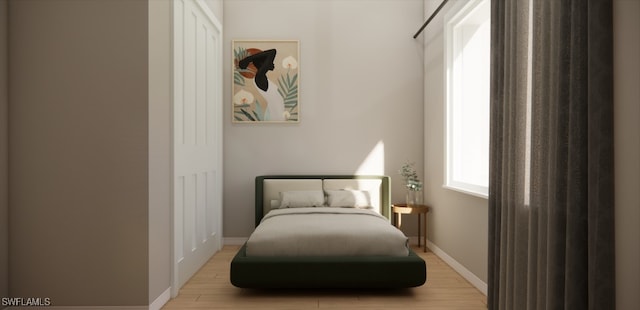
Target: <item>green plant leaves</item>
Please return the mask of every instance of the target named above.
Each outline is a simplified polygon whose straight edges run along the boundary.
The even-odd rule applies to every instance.
[[[287,71],[287,74],[280,76],[278,80],[278,84],[279,88],[278,91],[283,98],[285,107],[290,113],[289,120],[298,120],[298,111],[294,112],[298,105],[298,83],[297,85],[298,74],[297,73],[292,76]]]

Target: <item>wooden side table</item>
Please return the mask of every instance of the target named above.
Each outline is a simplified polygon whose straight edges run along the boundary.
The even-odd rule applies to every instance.
[[[424,252],[427,252],[427,214],[431,208],[426,205],[413,205],[409,206],[405,204],[392,204],[392,209],[394,221],[394,225],[400,229],[402,222],[401,220],[402,214],[418,214],[418,245],[420,248],[421,242],[421,233],[424,237]],[[424,217],[424,224],[421,228],[421,218]]]

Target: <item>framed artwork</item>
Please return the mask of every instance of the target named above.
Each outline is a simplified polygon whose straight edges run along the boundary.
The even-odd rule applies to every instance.
[[[232,69],[233,75],[232,98],[233,113],[232,118],[234,123],[256,123],[260,122],[289,123],[298,123],[300,118],[299,91],[299,41],[295,40],[233,40],[232,45]]]

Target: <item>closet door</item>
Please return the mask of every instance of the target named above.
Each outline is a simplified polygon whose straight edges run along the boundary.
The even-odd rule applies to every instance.
[[[175,0],[174,5],[174,149],[174,253],[173,296],[177,294],[179,289],[222,245],[222,72],[222,34],[220,24],[205,4],[199,0]]]

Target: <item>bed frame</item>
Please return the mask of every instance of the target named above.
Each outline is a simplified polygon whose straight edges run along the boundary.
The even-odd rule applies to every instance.
[[[312,257],[256,257],[246,256],[246,243],[241,248],[231,262],[231,282],[234,286],[244,288],[403,288],[423,285],[426,280],[426,263],[410,249],[407,257],[376,256]],[[273,175],[255,177],[255,208],[256,212],[255,221],[256,227],[271,207],[271,200],[276,199],[280,190],[305,190],[321,188],[326,189],[352,188],[371,191],[374,207],[384,216],[390,219],[390,179],[386,176],[322,175]]]

